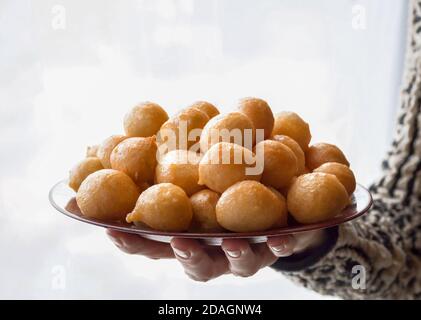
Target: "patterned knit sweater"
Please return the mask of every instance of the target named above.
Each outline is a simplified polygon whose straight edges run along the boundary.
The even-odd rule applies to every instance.
[[[391,148],[382,164],[383,172],[381,178],[370,187],[374,200],[374,204],[370,212],[353,222],[341,225],[337,230],[330,230],[332,244],[325,246],[324,252],[311,262],[303,265],[299,270],[285,267],[288,263],[288,258],[278,260],[273,267],[284,272],[288,277],[302,285],[323,294],[337,296],[348,299],[421,299],[421,293],[421,0],[411,0],[408,42],[400,108],[397,121],[397,129]]]

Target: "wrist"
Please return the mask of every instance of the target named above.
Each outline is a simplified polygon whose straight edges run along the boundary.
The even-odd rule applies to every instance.
[[[304,234],[299,234],[296,236],[297,240],[297,244],[295,249],[294,250],[294,254],[298,254],[306,251],[315,249],[323,245],[329,239],[329,235],[326,228],[314,231],[308,232]]]
[[[317,263],[321,260],[335,247],[339,234],[337,226],[332,228],[322,230],[314,234],[314,238],[309,237],[310,241],[307,246],[303,246],[301,252],[298,252],[288,257],[282,258],[278,258],[274,264],[270,267],[280,271],[293,272],[303,270]]]

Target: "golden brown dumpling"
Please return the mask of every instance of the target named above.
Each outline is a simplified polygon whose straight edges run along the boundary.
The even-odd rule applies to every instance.
[[[94,157],[87,157],[81,161],[75,166],[71,169],[69,176],[69,185],[73,190],[77,192],[81,184],[86,178],[88,176],[92,173],[97,171],[103,169],[102,163],[98,158]]]
[[[116,146],[121,142],[127,138],[126,136],[122,135],[113,135],[106,139],[99,147],[97,151],[97,157],[100,159],[103,166],[105,169],[111,168],[111,164],[110,159],[111,153]]]
[[[286,146],[280,142],[272,140],[265,140],[258,143],[255,148],[256,157],[263,156],[264,162],[264,170],[262,176],[261,182],[267,186],[271,186],[278,189],[287,186],[298,171],[297,163],[297,159],[294,153]]]
[[[261,168],[259,168],[259,163],[256,164],[254,153],[250,150],[233,143],[221,142],[220,143],[213,145],[203,157],[200,162],[199,167],[199,184],[205,185],[212,190],[221,193],[225,191],[229,187],[237,182],[244,180],[255,180],[259,181],[261,178]]]
[[[271,109],[267,102],[261,99],[257,98],[248,97],[240,100],[238,107],[239,111],[245,114],[252,122],[256,130],[260,129],[264,130],[263,138],[262,140],[269,138],[272,132],[274,124],[274,117]]]
[[[347,191],[350,196],[356,190],[356,180],[354,175],[351,169],[347,166],[343,164],[332,162],[328,162],[315,169],[314,172],[321,172],[335,175],[338,179],[343,185]]]
[[[248,148],[251,150],[255,143],[255,135],[253,123],[247,116],[239,112],[233,112],[231,113],[219,115],[213,118],[207,123],[202,132],[200,139],[200,151],[204,153],[213,145],[219,142],[231,142]]]
[[[193,216],[190,200],[182,188],[170,183],[160,183],[152,186],[143,192],[140,196],[133,211],[127,215],[126,220],[128,222],[140,222],[156,230],[173,232],[186,231],[189,227]]]
[[[297,114],[293,112],[285,112],[278,113],[275,117],[274,127],[272,132],[272,136],[279,135],[284,135],[288,136],[296,141],[300,146],[305,153],[311,140],[311,135],[309,125]]]
[[[135,183],[127,175],[122,172],[111,169],[103,169],[90,174],[81,184],[77,193],[76,198],[77,203],[83,215],[90,218],[94,218],[100,220],[123,220],[128,213],[132,211],[139,196],[139,190]]]
[[[130,110],[126,115],[124,119],[124,128],[127,136],[132,137],[150,137],[156,134],[159,130],[162,125],[168,120],[168,116],[164,109],[156,103],[150,102],[142,102],[137,105]]]
[[[157,147],[155,141],[155,137],[149,137],[145,138],[137,137],[133,137],[124,140],[114,148],[110,157],[112,168],[123,172],[130,176],[136,184],[140,184],[144,182],[153,183],[155,172],[155,168],[157,164]]]
[[[164,123],[160,129],[157,136],[157,140],[161,153],[165,153],[169,151],[180,149],[186,150],[190,150],[195,152],[199,151],[199,144],[200,136],[204,127],[209,120],[209,118],[206,113],[196,108],[188,108],[179,113],[175,116]],[[193,146],[197,146],[194,149]]]
[[[279,228],[286,227],[288,224],[288,212],[287,208],[286,199],[279,191],[272,187],[269,187],[270,190],[278,197],[281,202],[281,215],[279,219],[273,226],[273,228]]]
[[[287,198],[287,206],[290,213],[297,222],[305,224],[321,222],[332,218],[341,212],[349,204],[348,194],[345,188],[335,176],[331,174],[321,173],[309,173],[301,176],[297,178],[289,190]]]
[[[282,202],[278,196],[271,190],[259,182],[247,180],[236,183],[226,190],[221,196],[216,205],[216,215],[218,223],[224,228],[236,232],[246,232],[263,231],[272,228],[282,219],[282,215],[285,213]]]
[[[160,160],[156,168],[155,179],[157,183],[163,183],[165,182],[172,183],[182,188],[189,196],[198,191],[204,188],[203,186],[198,184],[199,174],[199,163],[201,158],[200,155],[194,152],[186,150],[173,150],[164,155]]]
[[[273,141],[274,140],[282,143],[292,150],[297,159],[298,172],[298,176],[299,175],[306,173],[305,164],[305,155],[303,151],[297,142],[291,138],[287,136],[283,135],[276,135],[273,137]]]
[[[298,177],[293,177],[287,186],[283,187],[284,188],[279,188],[278,191],[285,197],[287,197],[288,191],[293,184],[297,178]]]
[[[197,101],[190,106],[190,108],[196,108],[205,113],[206,113],[209,118],[210,119],[211,119],[219,114],[219,110],[212,104],[208,102],[204,101]]]
[[[136,185],[138,186],[140,193],[141,193],[147,189],[152,185],[147,182],[143,182]]]
[[[342,151],[336,146],[332,144],[324,143],[318,143],[313,145],[307,150],[306,155],[306,166],[312,171],[320,166],[325,163],[330,162],[334,162],[341,163],[349,167],[349,163]]]
[[[194,194],[189,198],[191,202],[193,211],[193,217],[192,221],[191,230],[195,232],[220,232],[224,230],[218,223],[216,219],[216,214],[215,209],[220,196],[219,194],[209,189],[205,189],[198,192]]]

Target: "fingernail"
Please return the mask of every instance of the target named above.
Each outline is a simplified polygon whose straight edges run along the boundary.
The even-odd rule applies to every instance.
[[[230,257],[235,258],[239,258],[241,255],[241,251],[231,251],[227,250],[226,252]]]
[[[287,247],[285,243],[281,244],[277,246],[271,246],[271,249],[276,252],[278,253],[286,251]]]
[[[287,244],[281,244],[277,246],[272,246],[270,247],[274,255],[278,257],[287,257],[291,255],[292,253],[291,248],[290,250]]]
[[[187,259],[190,258],[190,253],[188,251],[184,251],[176,248],[173,248],[174,253],[179,257],[183,259]]]

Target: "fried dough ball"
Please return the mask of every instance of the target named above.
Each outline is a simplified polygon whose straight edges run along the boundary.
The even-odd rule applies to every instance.
[[[297,142],[291,138],[287,136],[283,135],[275,135],[274,137],[273,135],[273,140],[277,141],[282,143],[291,149],[295,155],[297,159],[298,175],[300,175],[306,173],[305,166],[305,155],[303,151]]]
[[[309,125],[297,114],[293,112],[285,112],[278,113],[275,117],[274,127],[272,132],[272,136],[279,135],[284,135],[288,136],[296,141],[300,146],[305,153],[311,140],[311,135]]]
[[[124,127],[126,135],[130,137],[149,137],[155,135],[159,130],[163,123],[164,123],[168,120],[168,116],[166,112],[162,107],[155,103],[151,102],[142,102],[137,105],[130,110],[125,116],[124,121]]]
[[[320,166],[325,163],[330,162],[335,162],[343,164],[349,167],[349,163],[342,151],[336,146],[331,144],[325,143],[318,143],[313,145],[307,150],[306,155],[306,166],[312,171]]]
[[[121,142],[126,139],[127,139],[127,137],[123,135],[113,135],[106,139],[99,147],[97,152],[97,156],[101,161],[103,167],[107,169],[111,168],[111,164],[110,159],[111,153],[116,146]]]
[[[152,185],[146,182],[143,182],[136,185],[138,186],[140,193],[141,193],[147,189]]]
[[[188,108],[179,113],[175,117],[171,118],[163,124],[158,133],[157,142],[160,147],[160,150],[162,150],[161,146],[165,147],[163,153],[167,150],[168,151],[180,149],[198,151],[199,147],[198,144],[202,130],[209,120],[209,118],[206,113],[196,108]],[[197,143],[197,150],[191,149],[191,147]]]
[[[216,213],[215,211],[216,205],[221,195],[211,190],[207,189],[206,190],[202,190],[192,195],[190,199],[192,206],[193,212],[193,216],[191,228],[192,231],[209,232],[219,232],[224,230],[218,223],[216,219]]]
[[[290,188],[293,184],[297,178],[298,177],[293,177],[287,186],[283,187],[284,188],[279,188],[278,192],[279,191],[284,197],[287,197],[288,192]]]
[[[288,225],[288,212],[287,208],[286,199],[279,191],[272,187],[267,187],[278,197],[282,204],[281,215],[280,219],[273,225],[273,228],[280,228],[284,227]]]
[[[155,171],[155,181],[158,183],[172,183],[182,188],[186,193],[189,196],[204,188],[203,186],[198,184],[199,173],[198,170],[201,157],[197,153],[186,150],[174,150],[165,154],[160,160]]]
[[[319,173],[306,174],[298,177],[289,190],[287,198],[287,205],[289,211],[296,221],[304,224],[321,222],[332,218],[338,214],[348,205],[349,201],[348,194],[345,188],[333,174]]]
[[[161,183],[152,186],[143,192],[140,196],[133,211],[127,215],[126,220],[128,222],[140,222],[154,229],[162,231],[186,231],[189,227],[193,216],[190,200],[184,191],[179,187],[170,183]]]
[[[219,114],[219,110],[212,104],[208,102],[204,101],[197,101],[190,106],[190,108],[196,108],[205,113],[209,118],[210,119],[218,115]]]
[[[259,129],[263,129],[264,133],[263,140],[268,138],[271,134],[273,129],[274,123],[274,117],[271,109],[267,102],[261,99],[249,97],[240,100],[238,107],[239,111],[249,117],[253,124],[256,130]]]
[[[270,189],[257,181],[246,180],[236,183],[226,190],[221,196],[216,206],[216,215],[218,223],[224,228],[236,232],[244,232],[263,231],[272,227],[282,219],[283,211],[283,204],[279,197]]]
[[[321,172],[335,175],[338,179],[343,185],[347,191],[348,195],[352,195],[356,188],[356,180],[353,172],[350,168],[343,164],[332,162],[328,162],[315,169],[314,172]]]
[[[99,145],[91,145],[93,146],[88,146],[86,152],[86,157],[97,157],[97,152],[99,148]]]
[[[81,184],[90,174],[102,169],[103,169],[102,163],[98,158],[94,157],[87,157],[74,166],[70,172],[69,177],[69,185],[73,190],[77,192]]]
[[[220,142],[220,143],[213,145],[205,154],[201,160],[199,166],[199,184],[205,185],[212,190],[221,193],[237,182],[245,180],[255,180],[260,181],[261,175],[256,165],[256,160],[252,151],[234,143]]]
[[[134,182],[125,173],[111,169],[102,169],[91,174],[82,182],[76,195],[76,201],[83,215],[87,217],[102,220],[124,220],[127,214],[133,210],[140,193],[138,188]]]
[[[245,114],[238,112],[231,112],[231,113],[220,115],[213,118],[209,121],[203,129],[200,139],[200,152],[205,153],[213,145],[219,142],[227,142],[236,143],[251,149],[255,143],[255,129],[252,122]]]
[[[288,185],[293,177],[297,174],[298,170],[296,157],[292,150],[282,143],[274,140],[265,140],[258,143],[255,148],[256,157],[263,156],[264,162],[264,168],[261,180],[263,184],[277,188],[282,188]]]
[[[110,159],[112,168],[123,172],[130,176],[135,183],[139,185],[144,182],[153,183],[157,161],[156,157],[157,153],[157,147],[155,141],[155,137],[149,137],[145,138],[137,137],[131,137],[133,138],[128,138],[123,141],[112,151]]]

